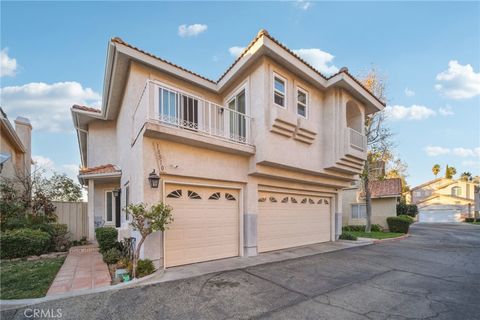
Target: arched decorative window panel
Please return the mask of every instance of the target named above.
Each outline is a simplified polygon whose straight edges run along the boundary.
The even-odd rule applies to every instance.
[[[276,198],[272,196],[270,197],[269,198],[270,202],[275,203],[277,203],[278,202]]]
[[[188,198],[191,199],[201,199],[200,195],[197,193],[193,191],[189,190],[188,191]]]
[[[284,197],[281,201],[281,203],[288,203],[289,198],[288,197]]]
[[[181,198],[182,196],[182,191],[180,188],[179,190],[175,190],[171,192],[167,195],[167,198]]]
[[[308,200],[309,204],[315,204],[315,201],[313,199],[309,198]]]
[[[216,192],[214,193],[207,199],[212,200],[218,200],[222,197],[221,196],[220,192]]]
[[[264,195],[262,198],[261,196],[258,200],[258,202],[266,202],[267,199]]]
[[[305,198],[303,199],[302,199],[301,203],[304,204],[306,204],[308,200],[309,199]]]
[[[295,199],[297,198],[292,197],[290,199],[291,203],[297,203],[299,202]]]
[[[225,199],[231,201],[235,201],[236,199],[233,195],[229,193],[225,193]]]
[[[329,203],[327,199],[325,199],[324,202],[324,204],[328,205]]]
[[[319,199],[317,203],[318,204],[322,204],[323,203],[323,199]]]

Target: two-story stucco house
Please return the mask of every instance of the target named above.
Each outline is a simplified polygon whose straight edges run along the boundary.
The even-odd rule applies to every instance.
[[[79,178],[88,188],[89,237],[93,239],[95,225],[111,225],[118,228],[120,237],[135,235],[129,228],[129,218],[123,210],[127,203],[155,203],[163,200],[173,208],[174,222],[165,233],[158,232],[148,237],[141,254],[155,261],[158,266],[168,267],[235,256],[250,256],[269,251],[335,240],[341,230],[341,190],[349,185],[361,171],[366,155],[366,141],[363,131],[364,116],[382,110],[384,105],[344,69],[329,78],[325,77],[262,29],[240,56],[217,81],[213,81],[144,51],[116,38],[109,42],[102,105],[100,110],[79,106],[72,106],[72,114],[79,141],[82,165]],[[159,187],[152,187],[148,178],[154,172],[160,176]]]
[[[472,216],[474,208],[474,188],[475,182],[443,178],[439,178],[427,182],[411,189],[411,202],[419,207],[419,222],[461,222],[463,217]]]
[[[5,112],[0,107],[0,178],[9,180],[13,182],[17,182],[25,177],[29,177],[31,173],[32,158],[31,157],[31,137],[32,127],[29,120],[23,117],[17,117],[14,122],[15,128],[10,122]]]

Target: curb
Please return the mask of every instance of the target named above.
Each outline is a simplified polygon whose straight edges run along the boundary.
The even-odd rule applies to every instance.
[[[409,235],[411,234],[405,234],[405,235],[393,238],[379,239],[374,240],[373,243],[374,244],[378,244],[386,242],[390,242],[403,240],[411,236]]]

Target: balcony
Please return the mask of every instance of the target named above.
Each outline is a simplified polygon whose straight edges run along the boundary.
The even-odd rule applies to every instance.
[[[347,132],[346,134],[349,138],[349,146],[362,152],[366,152],[367,148],[367,141],[366,136],[352,128],[347,128]]]
[[[223,106],[171,87],[149,80],[146,85],[133,117],[134,123],[132,136],[135,137],[145,125],[147,136],[159,137],[184,143],[228,152],[254,154],[254,148],[251,144],[251,117],[245,114],[245,96],[234,99],[228,102],[228,106]]]

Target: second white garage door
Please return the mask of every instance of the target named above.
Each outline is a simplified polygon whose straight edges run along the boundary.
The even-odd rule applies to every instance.
[[[172,215],[174,220],[165,234],[165,266],[169,267],[236,256],[239,256],[239,195],[237,190],[231,190],[216,188],[166,184],[166,203],[173,208]]]
[[[259,193],[258,234],[258,251],[263,252],[329,241],[331,240],[331,229],[330,200],[327,198],[292,194],[270,193]]]

